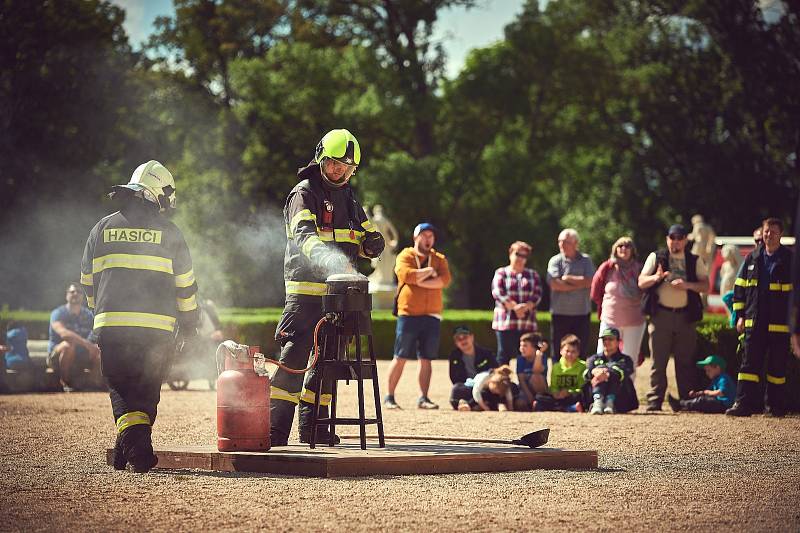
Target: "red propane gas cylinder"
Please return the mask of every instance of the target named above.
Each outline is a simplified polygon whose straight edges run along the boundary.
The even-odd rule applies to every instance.
[[[261,349],[257,346],[250,346],[246,358],[242,355],[235,357],[229,353],[225,358],[225,370],[217,379],[217,427],[219,451],[265,451],[270,449],[270,382],[269,377],[256,374],[253,365],[253,356]]]

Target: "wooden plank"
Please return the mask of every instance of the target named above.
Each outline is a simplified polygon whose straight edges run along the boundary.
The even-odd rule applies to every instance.
[[[512,447],[433,443],[391,445],[384,449],[376,448],[361,449],[356,445],[341,445],[332,448],[325,446],[312,450],[303,444],[276,448],[266,452],[220,452],[211,446],[180,447],[156,450],[159,460],[157,468],[180,469],[196,469],[231,472],[252,472],[311,477],[343,477],[381,475],[405,475],[513,471],[539,469],[592,469],[598,467],[598,453],[593,450],[565,450],[550,448],[531,449]],[[111,465],[111,450],[108,450],[107,461]]]

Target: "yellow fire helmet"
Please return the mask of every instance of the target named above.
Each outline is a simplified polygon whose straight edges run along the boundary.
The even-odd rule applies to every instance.
[[[115,186],[114,188],[123,187],[141,193],[143,199],[156,204],[161,212],[167,209],[174,209],[176,202],[176,193],[174,178],[168,169],[159,162],[154,160],[151,160],[138,166],[133,173],[129,182],[124,185]]]

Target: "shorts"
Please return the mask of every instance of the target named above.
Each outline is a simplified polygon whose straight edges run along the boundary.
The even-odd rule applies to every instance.
[[[75,346],[75,358],[73,363],[76,368],[85,369],[91,367],[91,359],[88,350],[82,346]],[[48,354],[47,361],[47,366],[55,370],[59,370],[59,358],[54,349]]]
[[[417,358],[422,359],[432,360],[437,358],[440,340],[440,319],[426,314],[425,316],[399,316],[397,320],[394,350],[394,356],[399,358],[412,360]]]

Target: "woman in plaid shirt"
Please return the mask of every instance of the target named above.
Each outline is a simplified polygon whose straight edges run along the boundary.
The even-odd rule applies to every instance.
[[[516,241],[509,247],[509,265],[496,270],[492,283],[492,294],[495,301],[495,306],[492,327],[496,331],[498,348],[498,364],[508,364],[511,359],[519,355],[519,340],[523,333],[537,331],[535,311],[542,294],[542,284],[539,276],[534,270],[524,267],[533,248],[523,241]]]

